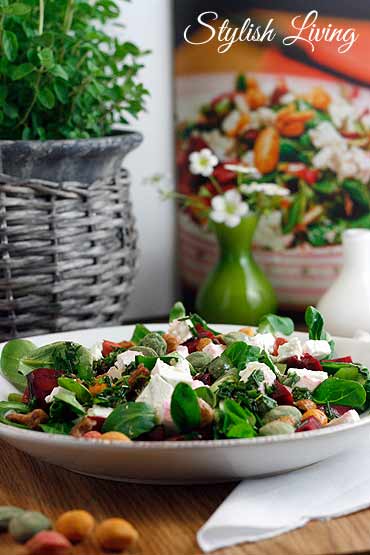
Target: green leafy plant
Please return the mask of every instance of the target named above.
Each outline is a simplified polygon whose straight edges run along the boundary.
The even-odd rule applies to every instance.
[[[366,401],[366,392],[363,386],[359,382],[351,380],[332,377],[323,382],[314,390],[313,399],[316,403],[323,404],[328,403],[348,406],[352,408],[362,408]]]
[[[176,302],[172,308],[169,314],[169,321],[171,322],[175,320],[180,318],[184,318],[186,315],[186,311],[184,306],[182,302]]]
[[[136,402],[129,402],[117,406],[106,420],[103,426],[103,432],[116,431],[123,433],[132,439],[134,439],[145,433],[149,432],[156,426],[156,415],[154,409],[146,403]]]
[[[239,370],[243,370],[248,362],[257,360],[260,353],[260,349],[256,346],[252,346],[246,343],[238,341],[232,344],[222,353],[221,357],[225,359],[231,363],[231,365]]]
[[[18,371],[21,359],[25,356],[36,350],[36,346],[31,341],[22,339],[13,339],[6,344],[2,350],[0,364],[1,368],[1,372],[7,380],[15,386],[19,390],[23,392],[27,384],[27,380],[25,376]]]
[[[266,314],[261,320],[259,324],[258,331],[260,333],[281,333],[288,336],[294,332],[294,323],[291,318],[279,316],[274,314]]]
[[[130,42],[124,41],[105,30],[105,26],[120,16],[118,2],[111,0],[25,0],[21,2],[10,0],[0,0],[0,139],[73,139],[104,136],[111,134],[115,123],[126,124],[130,116],[136,117],[143,108],[146,90],[138,80],[138,73],[142,66],[138,60],[146,53]]]
[[[256,422],[254,415],[246,408],[243,409],[238,403],[230,399],[225,399],[220,405],[217,415],[217,429],[220,434],[228,438],[250,438],[255,436],[254,426]]]
[[[191,431],[195,428],[199,427],[201,419],[201,414],[197,396],[191,386],[185,383],[178,383],[174,391],[171,400],[171,416],[179,431],[183,432],[187,432]]]
[[[81,345],[71,342],[58,341],[44,346],[37,349],[22,357],[19,366],[19,371],[25,376],[38,368],[52,368],[56,370],[61,370],[67,374],[76,374],[81,380],[90,380],[92,376],[93,359],[90,351]]]

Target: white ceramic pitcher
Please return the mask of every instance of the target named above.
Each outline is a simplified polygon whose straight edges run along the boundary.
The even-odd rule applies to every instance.
[[[352,229],[344,232],[343,237],[343,266],[338,278],[320,300],[318,304],[318,308],[324,316],[326,329],[333,335],[353,337],[360,329],[370,333],[370,230],[360,229]]]

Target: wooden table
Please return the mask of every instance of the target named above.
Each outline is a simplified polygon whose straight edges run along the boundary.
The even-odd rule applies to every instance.
[[[130,520],[139,529],[140,541],[133,553],[142,555],[193,555],[201,553],[195,539],[196,532],[236,484],[182,487],[132,485],[84,477],[37,461],[0,441],[0,505],[11,504],[43,512],[52,518],[71,508],[84,508],[92,512],[98,520],[110,516],[121,516]],[[324,523],[312,523],[300,530],[266,541],[255,544],[248,544],[218,551],[217,555],[316,555],[370,553],[370,510]],[[22,555],[24,549],[12,541],[8,535],[1,535],[0,540],[0,555]],[[93,555],[101,553],[93,543],[85,543],[72,549],[72,555]]]

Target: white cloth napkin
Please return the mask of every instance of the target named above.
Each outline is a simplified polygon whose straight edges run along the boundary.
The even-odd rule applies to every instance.
[[[224,547],[244,542],[254,542],[270,538],[303,526],[312,519],[328,519],[349,514],[370,506],[370,443],[367,447],[344,453],[318,464],[290,473],[269,478],[246,480],[239,484],[198,532],[197,536],[198,544],[205,553]]]

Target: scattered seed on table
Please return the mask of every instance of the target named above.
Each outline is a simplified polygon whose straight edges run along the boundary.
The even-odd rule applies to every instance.
[[[9,523],[11,519],[24,513],[24,510],[17,507],[11,506],[0,506],[0,531],[7,531],[8,529]]]
[[[64,555],[70,552],[71,544],[66,537],[59,533],[54,531],[40,531],[24,545],[28,555]]]
[[[84,510],[72,510],[66,512],[59,516],[55,523],[55,530],[66,537],[73,543],[80,542],[91,534],[95,525],[95,519],[90,513]]]
[[[139,536],[137,530],[132,525],[132,524],[125,520],[120,518],[110,518],[101,522],[96,529],[96,538],[99,545],[102,549],[118,552],[122,551],[136,543]]]
[[[41,513],[32,511],[24,511],[22,514],[11,519],[9,523],[9,532],[15,540],[22,543],[27,541],[41,531],[50,529],[52,525],[51,521]]]

